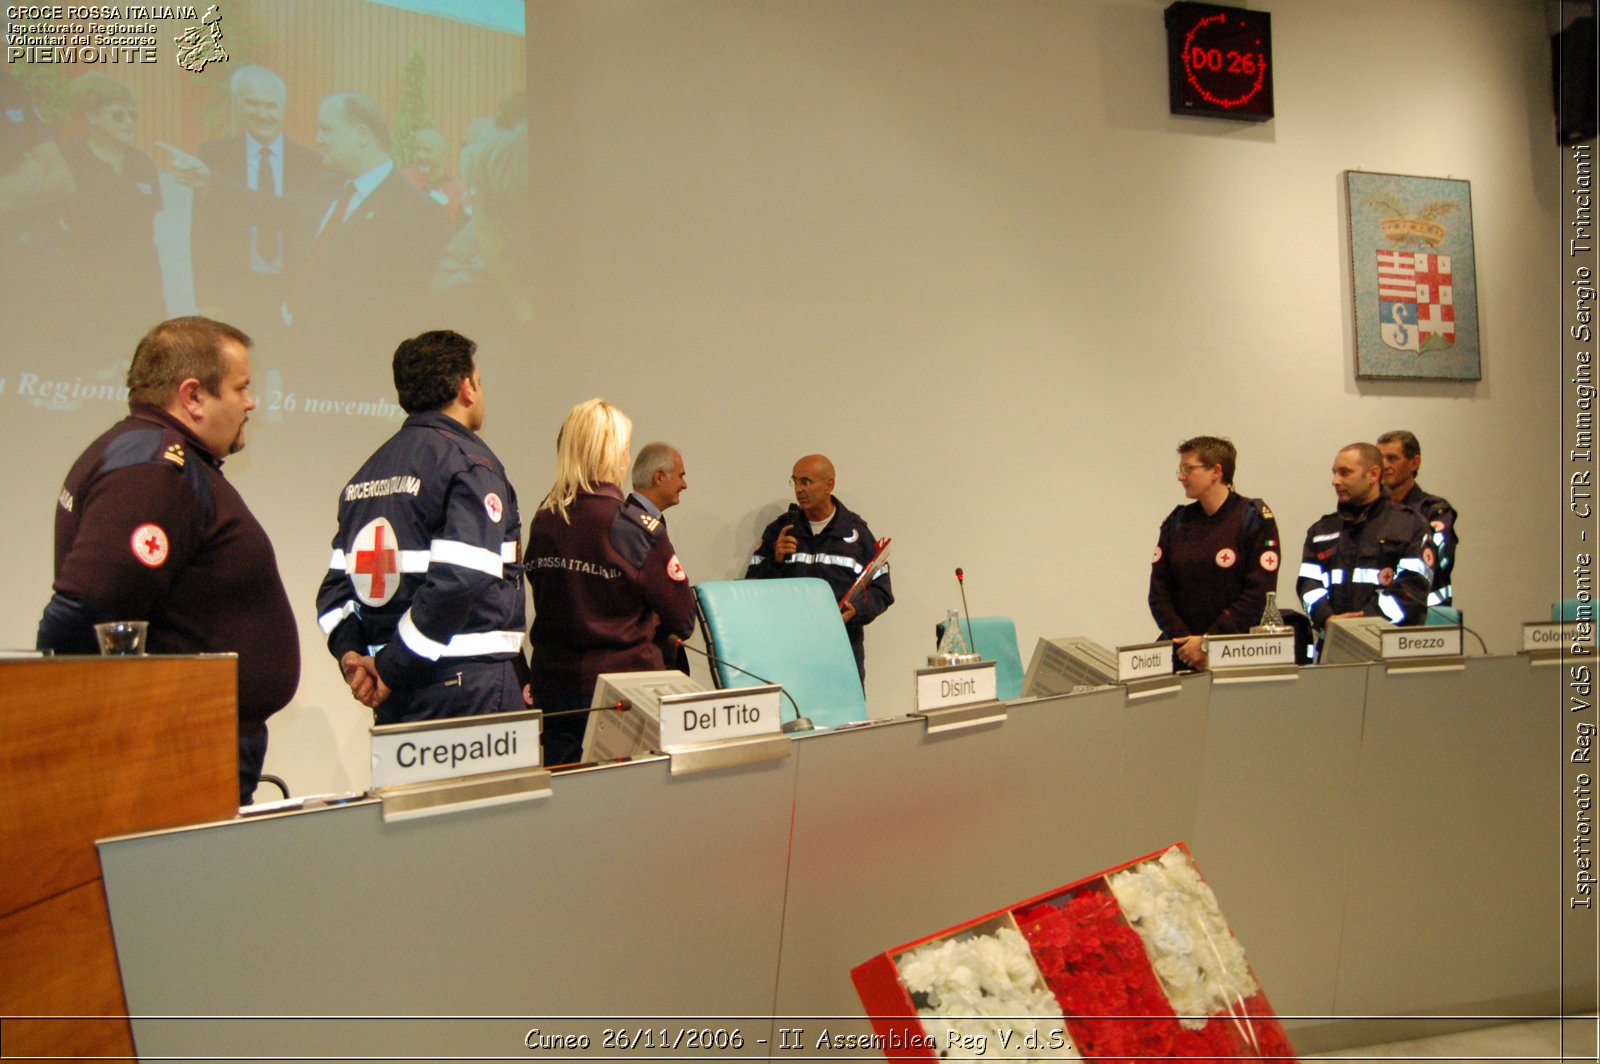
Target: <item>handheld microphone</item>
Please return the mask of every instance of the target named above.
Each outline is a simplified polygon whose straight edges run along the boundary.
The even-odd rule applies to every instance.
[[[796,714],[795,720],[781,724],[781,731],[790,732],[813,730],[814,726],[810,719],[801,714],[798,705],[787,689],[770,680],[748,671],[698,648],[690,646],[681,637],[673,636],[674,642],[678,648],[688,650],[705,658],[715,666],[722,665],[764,684],[778,686],[783,697],[788,699]]]
[[[978,653],[976,645],[976,636],[968,610],[964,587],[964,570],[957,566],[955,573],[963,605],[963,612],[966,616],[967,632],[971,640],[971,644],[968,649],[974,653]]]

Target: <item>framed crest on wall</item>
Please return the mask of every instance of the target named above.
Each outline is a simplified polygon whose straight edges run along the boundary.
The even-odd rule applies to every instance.
[[[1482,379],[1470,186],[1468,181],[1353,171],[1345,171],[1357,379],[1478,380]]]

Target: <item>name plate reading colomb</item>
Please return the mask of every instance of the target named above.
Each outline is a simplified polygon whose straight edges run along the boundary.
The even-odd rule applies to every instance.
[[[1279,633],[1260,633],[1206,636],[1208,667],[1219,680],[1238,679],[1297,678],[1294,632],[1290,630]]]
[[[667,752],[693,744],[777,734],[781,727],[781,687],[776,684],[662,696],[660,700],[660,738],[662,749]]]
[[[1463,657],[1463,629],[1459,626],[1429,626],[1420,628],[1391,628],[1380,631],[1382,658],[1386,661],[1410,661],[1416,659]]]
[[[920,712],[995,700],[997,695],[996,663],[991,660],[973,664],[944,666],[918,669],[916,673],[916,708]]]
[[[423,722],[376,726],[372,727],[372,790],[516,770],[537,769],[541,763],[540,734],[543,715],[536,709],[515,712]]]
[[[1173,644],[1167,640],[1158,642],[1117,648],[1118,662],[1118,682],[1123,683],[1160,678],[1172,678]]]
[[[1522,652],[1538,657],[1553,657],[1565,653],[1577,656],[1589,656],[1595,654],[1594,621],[1553,621],[1549,622],[1527,622],[1522,625]]]

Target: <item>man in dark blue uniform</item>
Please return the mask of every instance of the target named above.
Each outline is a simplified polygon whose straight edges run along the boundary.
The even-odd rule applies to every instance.
[[[680,503],[681,494],[687,488],[685,467],[680,451],[664,442],[651,442],[640,448],[631,471],[633,489],[624,503],[624,512],[629,514],[645,528],[652,530],[658,526],[664,531],[666,525],[664,511]],[[655,641],[661,649],[664,663],[688,675],[690,671],[687,653],[676,635],[659,626]]]
[[[1430,524],[1432,544],[1433,585],[1428,598],[1428,606],[1451,606],[1453,602],[1452,580],[1458,540],[1456,529],[1457,512],[1445,498],[1425,492],[1415,480],[1422,461],[1419,441],[1414,434],[1405,430],[1394,430],[1379,436],[1377,446],[1383,460],[1382,481],[1385,495],[1391,500],[1418,513]]]
[[[56,507],[54,592],[38,628],[37,647],[63,653],[97,653],[94,624],[114,620],[146,620],[148,651],[160,654],[238,653],[239,804],[250,803],[269,745],[266,720],[293,698],[301,669],[294,619],[268,536],[222,471],[223,460],[244,447],[244,427],[256,402],[250,390],[249,338],[234,327],[197,316],[163,321],[140,341],[128,373],[129,416],[107,431],[79,457],[65,479]]]
[[[865,521],[833,496],[836,475],[831,461],[821,454],[804,456],[795,463],[791,478],[797,502],[767,526],[749,563],[746,578],[817,577],[827,581],[836,598],[842,598],[876,553],[876,540]],[[894,602],[888,566],[883,566],[852,601],[840,603],[840,612],[864,683],[864,629]]]
[[[436,330],[402,342],[394,354],[393,372],[400,405],[410,415],[397,433],[373,454],[342,490],[331,562],[318,594],[318,621],[353,693],[383,724],[523,709],[521,647],[525,613],[519,547],[520,523],[515,494],[498,459],[477,434],[484,422],[484,393],[474,359],[476,344],[457,333]]]
[[[1423,552],[1428,549],[1428,525],[1419,515],[1384,498],[1380,490],[1382,456],[1371,443],[1355,443],[1344,448],[1334,458],[1332,483],[1339,503],[1335,512],[1325,515],[1308,529],[1296,590],[1319,636],[1333,617],[1383,616],[1395,625],[1419,625],[1424,622],[1432,569]]]

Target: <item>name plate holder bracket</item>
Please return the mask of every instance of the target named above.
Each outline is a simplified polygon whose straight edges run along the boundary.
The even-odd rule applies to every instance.
[[[956,664],[936,665],[916,670],[916,708],[911,715],[923,718],[927,734],[961,730],[1005,722],[1007,715],[1007,704],[997,698],[996,662],[981,659]]]
[[[784,760],[792,755],[792,738],[787,733],[746,738],[728,739],[674,746],[663,751],[669,756],[669,771],[672,776],[689,775],[726,768]]]
[[[1172,671],[1173,645],[1168,639],[1155,642],[1117,647],[1117,683],[1126,690],[1126,702],[1152,697],[1178,693],[1181,688],[1179,677]]]
[[[371,792],[381,803],[383,821],[390,822],[434,816],[546,798],[552,794],[551,774],[546,768],[503,771],[454,779],[392,786]]]
[[[1465,670],[1464,629],[1460,625],[1384,629],[1380,633],[1380,648],[1386,674],[1455,671]],[[1438,646],[1406,646],[1409,644],[1437,642],[1443,644]]]
[[[1294,659],[1294,635],[1292,630],[1281,632],[1270,632],[1206,636],[1206,644],[1209,670],[1212,674],[1212,682],[1218,684],[1264,682],[1293,682],[1299,679],[1299,669]],[[1228,656],[1228,648],[1236,648],[1248,656],[1251,649],[1259,647],[1274,652],[1270,656],[1287,657],[1287,662],[1255,664],[1224,664],[1220,659]]]
[[[915,711],[911,714],[925,721],[925,733],[930,734],[969,729],[991,724],[1003,724],[1007,718],[1008,704],[999,700],[987,700],[957,706]]]

